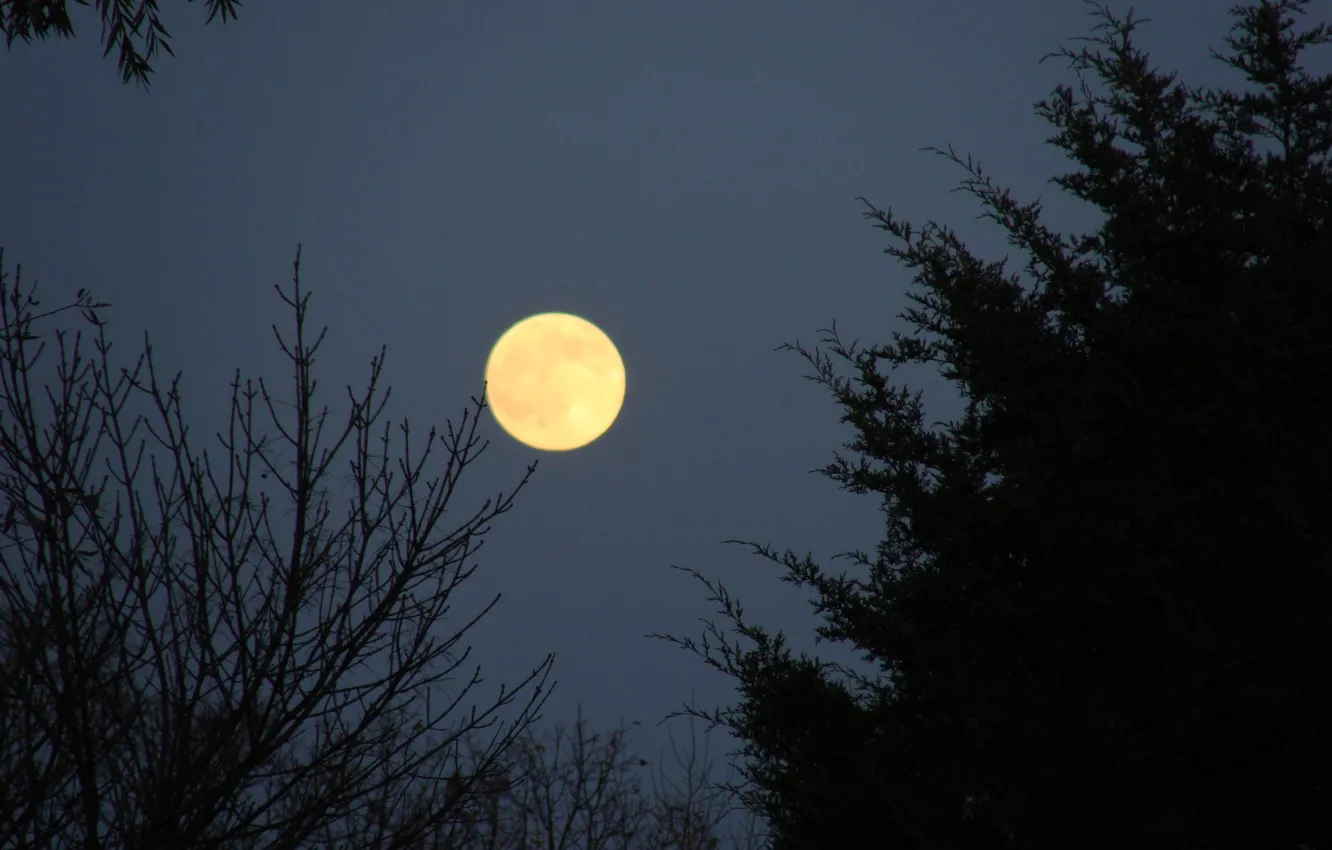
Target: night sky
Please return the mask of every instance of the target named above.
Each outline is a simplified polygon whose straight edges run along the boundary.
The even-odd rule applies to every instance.
[[[946,223],[983,259],[1025,262],[967,192],[949,193],[966,172],[920,146],[952,146],[1024,202],[1043,198],[1047,224],[1067,234],[1096,226],[1098,215],[1046,181],[1074,166],[1044,140],[1055,131],[1031,110],[1057,83],[1078,84],[1065,59],[1037,62],[1097,23],[1079,0],[793,3],[484,3],[250,0],[233,23],[203,27],[204,4],[163,3],[176,57],[158,56],[151,90],[121,84],[113,55],[102,59],[96,12],[74,8],[78,38],[0,51],[0,244],[52,307],[84,286],[106,302],[116,364],[131,366],[148,331],[160,371],[183,371],[183,399],[196,442],[218,462],[235,368],[290,397],[290,370],[269,325],[291,332],[292,315],[272,287],[287,289],[298,242],[314,330],[330,327],[315,370],[332,425],[346,417],[346,384],[363,391],[372,357],[387,343],[388,419],[411,422],[415,438],[457,416],[480,386],[488,348],[511,323],[539,311],[568,311],[593,321],[619,345],[628,375],[620,419],[598,442],[570,453],[544,454],[518,444],[485,418],[491,448],[463,479],[456,514],[513,485],[537,456],[537,475],[479,552],[480,569],[456,600],[459,621],[501,591],[504,599],[472,635],[488,688],[517,681],[549,651],[558,654],[544,725],[571,720],[577,702],[600,729],[639,719],[638,745],[651,757],[666,739],[655,723],[694,694],[703,708],[732,700],[731,681],[648,632],[696,636],[714,611],[702,585],[669,565],[689,565],[725,582],[753,620],[789,632],[797,649],[814,649],[808,592],[777,581],[777,568],[721,540],[746,538],[826,559],[851,548],[872,551],[882,532],[878,503],[813,474],[851,434],[798,355],[773,351],[782,342],[810,343],[834,320],[847,341],[882,342],[897,328],[911,274],[881,252],[892,238],[863,219],[859,195],[915,224]],[[1225,50],[1229,2],[1139,2],[1136,44],[1190,85],[1242,87],[1243,79],[1207,53]],[[958,390],[925,371],[903,375],[937,419],[960,413]]]

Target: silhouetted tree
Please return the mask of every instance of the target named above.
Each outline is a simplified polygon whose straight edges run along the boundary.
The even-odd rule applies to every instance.
[[[648,776],[652,791],[645,790],[643,778],[649,762],[634,752],[629,734],[636,721],[605,736],[589,728],[580,711],[572,728],[557,723],[550,734],[525,733],[508,752],[503,766],[489,769],[464,768],[458,782],[474,782],[484,791],[473,799],[461,821],[447,825],[436,838],[440,847],[496,850],[757,850],[761,842],[757,821],[752,816],[723,829],[734,808],[726,780],[716,781],[706,745],[700,750],[692,718],[690,747],[685,752],[670,735],[671,751],[677,770],[668,771],[662,762]]]
[[[690,744],[687,752],[682,750],[668,728],[668,736],[676,769],[668,773],[662,763],[652,775],[653,801],[648,810],[645,850],[756,850],[767,845],[761,819],[736,804],[737,794],[733,769],[720,781],[713,778],[714,764],[705,739],[701,752],[692,716],[690,722]],[[722,827],[733,813],[740,814],[723,833]]]
[[[967,160],[965,186],[1029,256],[1027,281],[972,256],[953,233],[929,223],[920,233],[870,204],[867,216],[906,245],[886,251],[917,272],[907,320],[916,330],[868,350],[842,344],[834,328],[823,341],[855,376],[839,376],[832,355],[794,345],[839,403],[857,435],[823,472],[849,490],[882,496],[888,531],[875,556],[851,552],[858,575],[831,575],[808,558],[755,545],[757,553],[786,567],[784,580],[814,589],[820,636],[855,648],[869,670],[794,656],[781,639],[746,621],[738,604],[695,570],[752,648],[733,643],[711,623],[702,643],[671,638],[739,680],[739,705],[706,716],[735,730],[746,754],[747,802],[770,819],[776,848],[1332,848],[1332,498],[1332,236],[1331,232],[1332,76],[1311,77],[1298,63],[1303,49],[1332,40],[1326,25],[1293,33],[1303,0],[1234,7],[1228,63],[1257,88],[1245,94],[1193,91],[1154,71],[1131,43],[1132,11],[1123,23],[1099,6],[1102,53],[1062,51],[1079,73],[1093,68],[1112,94],[1060,87],[1036,109],[1059,130],[1050,140],[1085,167],[1054,182],[1105,212],[1098,233],[1068,239],[1041,224],[1039,203],[1020,205]],[[927,428],[918,393],[892,381],[891,367],[931,362],[960,387],[968,406],[959,420]]]
[[[228,454],[219,470],[189,437],[181,407],[180,376],[161,386],[148,344],[134,369],[113,372],[100,305],[80,290],[76,303],[35,317],[36,299],[0,271],[0,492],[7,503],[0,547],[0,848],[412,848],[464,814],[481,788],[448,781],[465,744],[478,773],[493,769],[540,711],[553,658],[549,655],[514,689],[476,706],[479,670],[459,681],[468,653],[461,641],[499,598],[460,620],[446,621],[486,533],[530,477],[464,515],[450,532],[437,529],[463,473],[486,448],[476,434],[480,399],[441,437],[432,429],[415,460],[406,423],[396,474],[389,464],[390,425],[374,435],[389,392],[377,393],[384,352],[372,360],[369,388],[360,398],[348,388],[351,411],[332,444],[321,442],[328,411],[316,412],[311,367],[323,334],[310,345],[305,330],[308,296],[301,293],[298,248],[292,294],[279,293],[296,314],[294,342],[273,331],[294,367],[295,412],[282,418],[264,383],[234,382],[230,429],[216,437]],[[96,329],[96,357],[85,359],[80,330],[71,348],[60,330],[57,382],[38,397],[37,322],[73,307]],[[325,482],[349,443],[355,493],[344,519],[331,523]],[[257,432],[253,405],[258,395],[282,437],[277,443]],[[437,437],[444,451],[442,480],[420,481]],[[273,508],[285,500],[294,507],[285,533]],[[126,421],[134,399],[147,402],[151,413]],[[381,443],[383,461],[372,463],[371,438]]]
[[[169,43],[169,34],[159,17],[156,0],[94,0],[93,4],[102,17],[104,58],[114,49],[119,49],[118,66],[124,82],[136,81],[147,89],[153,70],[150,62],[160,50],[174,56]],[[16,37],[30,44],[34,37],[42,41],[49,37],[70,38],[74,36],[74,27],[69,14],[69,0],[0,0],[0,28],[10,49]],[[240,0],[204,0],[208,11],[206,22],[235,20]],[[79,6],[89,7],[89,0],[72,0]]]

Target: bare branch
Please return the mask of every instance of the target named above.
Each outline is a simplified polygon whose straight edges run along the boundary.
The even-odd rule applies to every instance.
[[[408,424],[399,425],[403,450],[390,465],[392,427],[379,421],[389,392],[378,393],[384,354],[372,360],[369,384],[330,438],[324,436],[328,408],[316,409],[312,366],[322,333],[310,344],[305,333],[309,295],[301,292],[298,249],[290,293],[278,292],[297,315],[293,335],[278,342],[293,364],[294,401],[285,420],[264,382],[234,380],[229,428],[215,437],[227,454],[224,469],[195,447],[183,412],[180,374],[167,381],[156,372],[149,341],[134,368],[113,371],[105,330],[82,290],[77,304],[97,333],[91,360],[59,330],[57,384],[39,405],[31,381],[43,349],[32,329],[36,302],[0,273],[0,458],[0,493],[6,501],[0,532],[0,822],[0,846],[292,848],[315,846],[415,847],[474,808],[482,788],[448,783],[464,745],[477,769],[488,776],[541,711],[553,658],[543,658],[522,681],[479,704],[480,670],[468,668],[467,634],[498,601],[498,595],[466,617],[453,613],[454,593],[473,573],[485,535],[535,472],[466,513],[453,504],[458,480],[487,447],[476,431],[485,401],[473,399],[457,428],[431,429],[415,455]],[[344,515],[333,517],[326,479],[348,449],[354,494]],[[278,439],[260,433],[253,416],[257,396],[267,409]],[[452,529],[439,528],[446,511],[458,518]],[[278,501],[293,506],[289,516],[274,511]],[[443,476],[423,481],[428,463]]]

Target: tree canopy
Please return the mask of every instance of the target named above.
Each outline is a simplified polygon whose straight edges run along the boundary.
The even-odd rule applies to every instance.
[[[103,57],[118,49],[118,67],[124,83],[135,81],[147,88],[154,70],[150,62],[160,50],[174,56],[167,31],[160,19],[156,0],[93,0],[102,20]],[[0,0],[0,28],[10,50],[16,38],[28,43],[53,37],[72,38],[76,32],[69,14],[69,0]],[[236,20],[240,0],[204,0],[207,10],[206,22]],[[90,0],[72,0],[76,5],[87,7]]]
[[[856,435],[822,472],[848,490],[882,499],[886,529],[875,554],[848,553],[855,569],[838,575],[793,552],[749,544],[784,569],[783,580],[814,590],[820,637],[853,647],[865,663],[857,669],[790,652],[783,637],[748,621],[725,589],[691,568],[750,647],[709,622],[702,641],[665,636],[737,679],[740,701],[706,716],[737,734],[745,761],[745,801],[769,820],[775,848],[872,846],[890,848],[1332,848],[1332,546],[1329,541],[1332,393],[1331,76],[1310,76],[1299,63],[1303,50],[1332,40],[1327,25],[1294,31],[1306,0],[1264,1],[1231,9],[1230,55],[1212,54],[1248,78],[1252,92],[1202,91],[1155,71],[1130,39],[1138,21],[1095,5],[1097,50],[1060,50],[1080,76],[1080,96],[1063,84],[1035,109],[1058,130],[1049,140],[1082,166],[1052,182],[1105,213],[1097,232],[1068,238],[1043,224],[1040,203],[1020,204],[968,158],[942,151],[971,175],[962,184],[1028,256],[1023,277],[972,255],[953,232],[930,223],[919,231],[866,201],[867,217],[901,243],[885,250],[915,273],[907,331],[868,349],[842,343],[834,325],[819,348],[785,345],[808,360]],[[964,394],[965,415],[927,427],[919,393],[893,380],[894,367],[931,363]],[[1095,94],[1082,73],[1094,70],[1109,95]]]

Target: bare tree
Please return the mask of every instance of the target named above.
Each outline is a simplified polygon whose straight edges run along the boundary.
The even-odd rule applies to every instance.
[[[653,804],[649,813],[650,824],[647,846],[651,850],[716,850],[723,846],[740,850],[755,850],[761,843],[758,821],[753,814],[735,805],[737,798],[733,769],[721,782],[714,779],[714,766],[705,732],[703,745],[700,751],[695,720],[691,715],[689,749],[683,752],[675,740],[674,733],[668,728],[671,752],[676,768],[674,779],[664,768],[664,755],[652,778]],[[736,824],[729,816],[739,810],[743,815],[741,824]]]
[[[372,360],[369,389],[359,397],[348,388],[350,412],[331,445],[321,442],[328,409],[316,413],[311,368],[323,334],[307,345],[298,246],[291,296],[274,287],[295,313],[294,343],[274,333],[294,367],[294,415],[284,418],[264,383],[234,380],[229,431],[216,437],[228,456],[220,471],[194,449],[181,410],[180,374],[166,388],[159,383],[148,341],[134,369],[113,373],[100,307],[80,289],[76,303],[36,316],[16,270],[12,288],[0,266],[0,492],[6,500],[0,545],[0,848],[417,848],[470,811],[480,786],[449,781],[464,743],[478,773],[492,771],[541,710],[553,657],[548,655],[517,686],[476,707],[479,669],[466,678],[466,633],[498,602],[498,595],[476,613],[450,618],[455,590],[472,575],[483,537],[534,473],[534,463],[510,495],[500,494],[464,514],[447,533],[436,530],[465,470],[486,448],[475,432],[485,400],[474,399],[457,429],[431,430],[418,460],[412,460],[409,427],[402,423],[403,455],[391,469],[388,423],[370,444],[389,393],[376,394],[385,352]],[[97,357],[82,357],[82,335],[58,331],[57,387],[44,386],[45,404],[34,394],[36,321],[73,308],[95,329]],[[325,480],[346,448],[355,493],[344,519],[331,523]],[[443,446],[443,476],[421,485],[421,474],[437,438]],[[281,439],[258,435],[254,421],[255,399],[260,397]],[[286,529],[269,508],[284,500],[294,506]],[[127,423],[130,399],[144,400],[150,410]]]
[[[468,772],[482,792],[469,797],[470,812],[463,817],[464,827],[453,829],[434,846],[502,850],[744,850],[755,850],[761,845],[756,822],[751,815],[742,825],[728,824],[733,796],[724,784],[715,782],[706,744],[700,752],[692,719],[689,751],[684,752],[670,736],[674,767],[668,776],[664,755],[651,773],[649,761],[634,753],[630,738],[632,723],[604,736],[589,729],[580,708],[572,728],[557,723],[552,732],[538,736],[528,731],[510,750],[505,764],[499,770]]]

